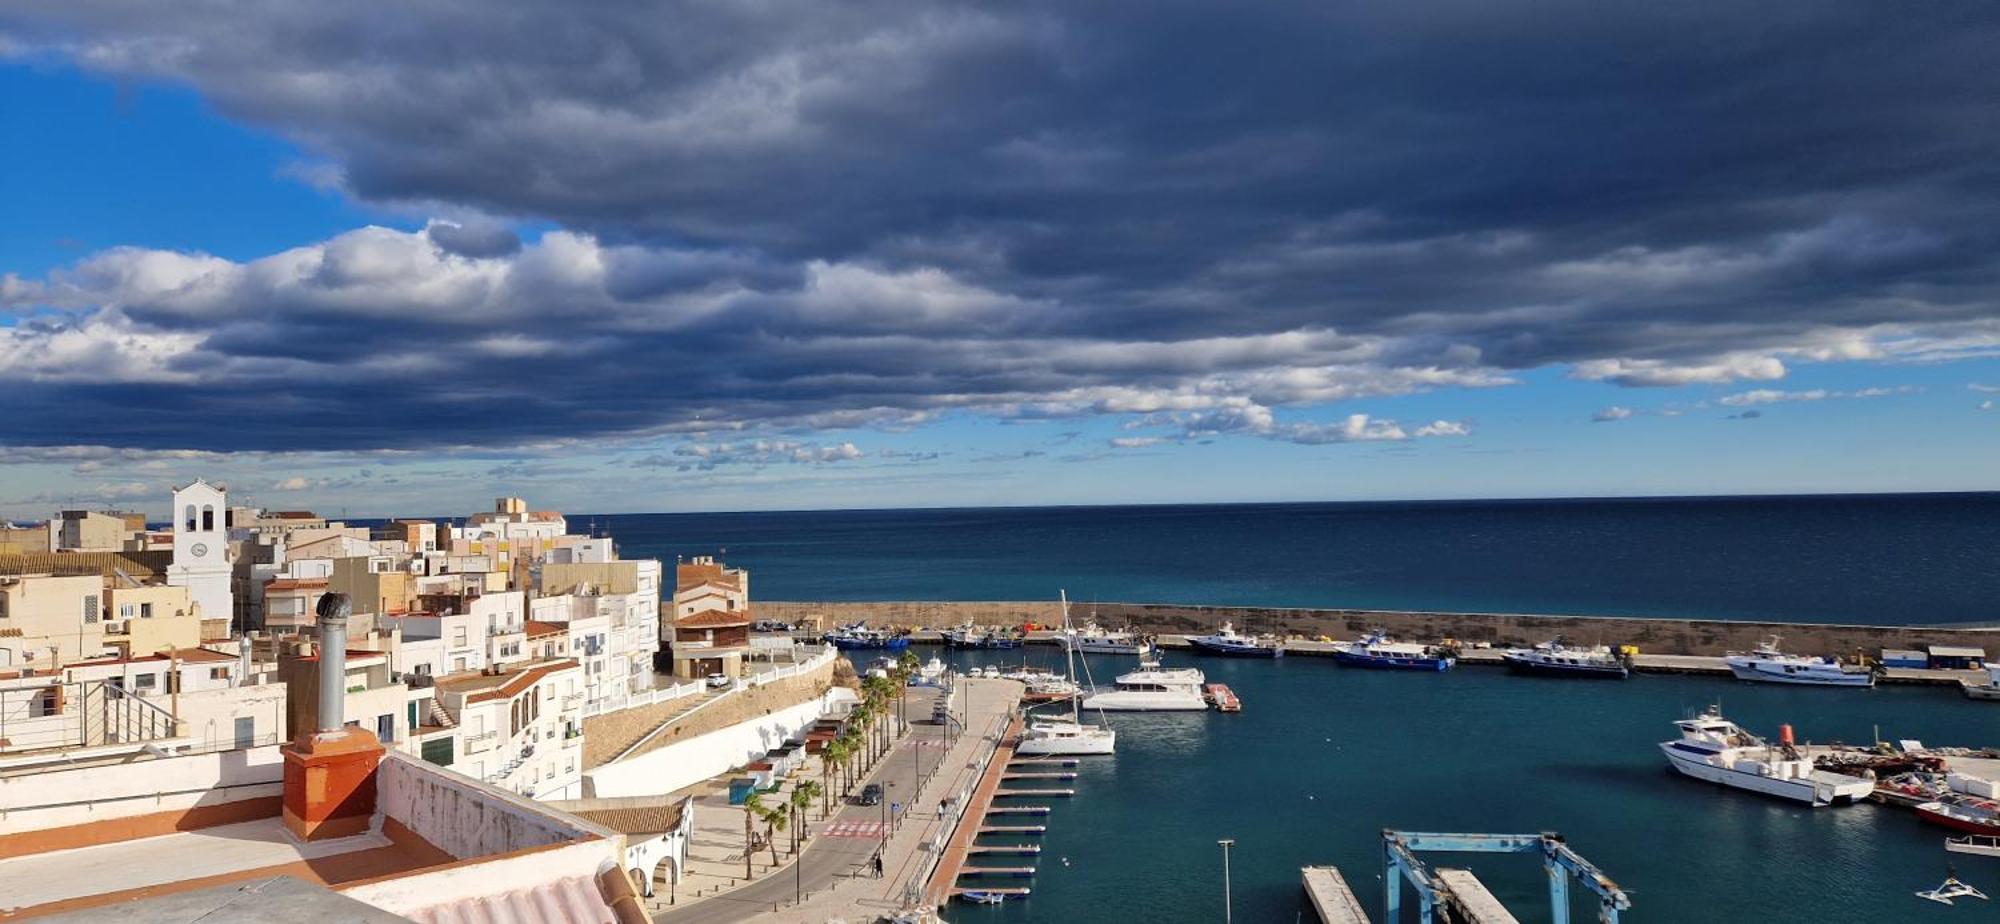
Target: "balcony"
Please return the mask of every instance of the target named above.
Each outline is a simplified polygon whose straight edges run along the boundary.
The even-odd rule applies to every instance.
[[[481,753],[491,748],[497,740],[497,731],[488,731],[481,733],[467,736],[464,740],[464,749],[467,754]]]

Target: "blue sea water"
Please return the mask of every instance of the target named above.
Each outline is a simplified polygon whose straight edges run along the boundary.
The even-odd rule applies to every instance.
[[[571,523],[615,535],[625,554],[662,557],[720,554],[753,574],[753,596],[774,600],[1047,600],[1065,587],[1074,601],[1531,612],[1897,624],[2000,620],[2000,493],[1842,496],[946,509],[572,516]]]
[[[1005,906],[953,908],[953,922],[1212,922],[1222,920],[1221,838],[1232,838],[1233,919],[1244,922],[1313,921],[1298,882],[1301,865],[1336,864],[1378,924],[1382,924],[1380,829],[1529,833],[1555,830],[1621,885],[1636,904],[1625,920],[1637,922],[1871,922],[1993,918],[1991,907],[1945,909],[1911,896],[1941,881],[1952,859],[1965,880],[2000,896],[2000,861],[1946,854],[1941,830],[1920,824],[1908,811],[1873,805],[1814,809],[1687,779],[1669,772],[1656,744],[1676,736],[1669,722],[1713,702],[1741,724],[1772,736],[1783,722],[1811,741],[1917,738],[1933,744],[2000,744],[2000,709],[1939,688],[1804,689],[1647,674],[1622,682],[1518,677],[1494,667],[1461,668],[1441,675],[1351,670],[1314,657],[1251,661],[1168,655],[1172,666],[1194,665],[1236,690],[1246,706],[1242,714],[1111,714],[1120,739],[1115,757],[1085,759],[1073,799],[1055,799],[1031,898]],[[1470,867],[1525,921],[1549,919],[1539,862],[1527,856],[1426,855],[1434,864]],[[946,654],[960,665],[1022,661],[1021,652]],[[1129,666],[1129,659],[1092,657],[1099,682]],[[1597,920],[1581,887],[1573,889],[1574,920]],[[1040,649],[1026,658],[1058,668],[1056,655]]]

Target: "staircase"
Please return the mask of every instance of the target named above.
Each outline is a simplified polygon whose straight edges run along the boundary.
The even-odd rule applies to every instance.
[[[456,723],[448,711],[444,709],[437,699],[433,698],[428,701],[428,709],[426,713],[426,724],[447,729],[456,727]]]

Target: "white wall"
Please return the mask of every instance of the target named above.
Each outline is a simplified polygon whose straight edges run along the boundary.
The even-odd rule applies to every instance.
[[[854,692],[844,687],[835,687],[820,697],[783,710],[585,772],[584,789],[587,797],[648,795],[668,793],[743,766],[800,733],[836,704],[853,701]]]
[[[137,816],[282,794],[283,762],[277,744],[256,748],[69,770],[56,770],[16,777],[0,777],[0,835]]]
[[[394,752],[383,759],[377,774],[379,810],[454,857],[463,858],[494,855],[594,836],[620,836],[566,814],[555,813],[519,796]]]

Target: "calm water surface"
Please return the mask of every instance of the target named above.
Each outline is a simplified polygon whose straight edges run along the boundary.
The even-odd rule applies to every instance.
[[[1666,769],[1656,743],[1674,736],[1670,721],[1713,701],[1746,727],[1771,735],[1786,721],[1808,740],[1869,741],[1874,733],[1941,744],[2000,744],[2000,709],[1940,689],[1887,687],[1870,691],[1779,688],[1697,678],[1641,676],[1622,683],[1524,678],[1484,666],[1420,676],[1339,668],[1327,660],[1298,657],[1263,663],[1169,654],[1169,665],[1194,665],[1236,689],[1247,707],[1242,714],[1111,715],[1121,737],[1116,757],[1085,760],[1076,799],[1056,801],[1031,899],[1008,906],[955,908],[953,922],[1105,921],[1210,922],[1221,920],[1220,837],[1236,838],[1232,862],[1236,921],[1312,921],[1300,895],[1299,866],[1337,864],[1380,924],[1380,829],[1505,832],[1557,831],[1628,890],[1637,905],[1627,921],[1819,921],[1993,920],[1993,908],[1943,908],[1912,897],[1945,875],[1943,835],[1903,811],[1871,805],[1814,810],[1677,777]],[[1528,857],[1456,855],[1445,863],[1471,867],[1524,920],[1545,919],[1546,898],[1537,862]],[[1961,877],[2000,895],[2000,860],[1960,857]],[[1101,681],[1129,666],[1129,659],[1093,657],[1092,668]],[[997,662],[1001,653],[952,655],[959,664]],[[1578,888],[1577,920],[1596,919]],[[1054,653],[1030,651],[1028,659],[1055,664]]]
[[[664,558],[725,552],[729,562],[752,570],[754,596],[772,600],[1042,600],[1066,586],[1073,600],[1645,615],[1891,624],[2000,620],[2000,569],[1992,566],[2000,541],[2000,494],[1760,498],[1168,506],[572,516],[572,525],[615,535],[626,554]]]

